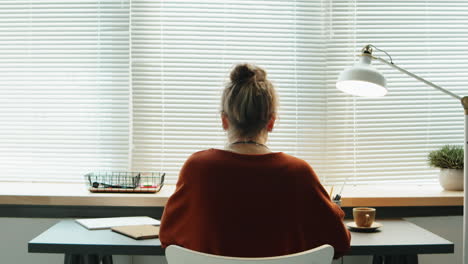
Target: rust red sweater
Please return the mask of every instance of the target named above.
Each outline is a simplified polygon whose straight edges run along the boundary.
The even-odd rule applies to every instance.
[[[343,211],[331,201],[326,191],[320,183],[318,178],[309,164],[302,160],[281,152],[257,155],[240,154],[216,149],[210,149],[194,153],[185,163],[180,173],[175,193],[170,197],[164,210],[160,230],[160,239],[164,248],[173,243],[197,251],[219,255],[243,257],[262,257],[284,255],[304,251],[325,244],[331,244],[335,250],[335,258],[341,256],[350,248],[350,234],[342,222],[344,215]]]

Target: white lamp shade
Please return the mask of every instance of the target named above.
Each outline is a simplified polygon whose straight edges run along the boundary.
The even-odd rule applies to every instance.
[[[336,84],[336,88],[346,93],[358,96],[371,97],[378,97],[386,95],[387,91],[386,86],[386,82],[385,77],[374,68],[370,64],[371,60],[371,56],[362,56],[360,61],[351,67],[343,71],[340,75]]]

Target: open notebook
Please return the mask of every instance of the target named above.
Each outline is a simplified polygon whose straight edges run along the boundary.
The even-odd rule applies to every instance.
[[[85,227],[90,230],[108,229],[114,227],[128,226],[145,225],[149,225],[156,226],[160,225],[160,221],[150,217],[144,216],[136,216],[134,217],[119,217],[103,218],[81,219],[76,219],[76,223],[77,222]]]

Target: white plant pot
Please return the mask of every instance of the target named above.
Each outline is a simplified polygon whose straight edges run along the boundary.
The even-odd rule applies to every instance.
[[[452,191],[463,191],[464,189],[464,174],[463,169],[440,169],[439,180],[439,181],[441,185],[445,190]]]

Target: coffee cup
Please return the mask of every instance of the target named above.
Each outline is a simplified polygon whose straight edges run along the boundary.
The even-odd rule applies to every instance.
[[[356,207],[358,208],[353,208],[353,216],[356,226],[361,227],[371,227],[375,219],[376,212],[376,208],[362,207]]]

